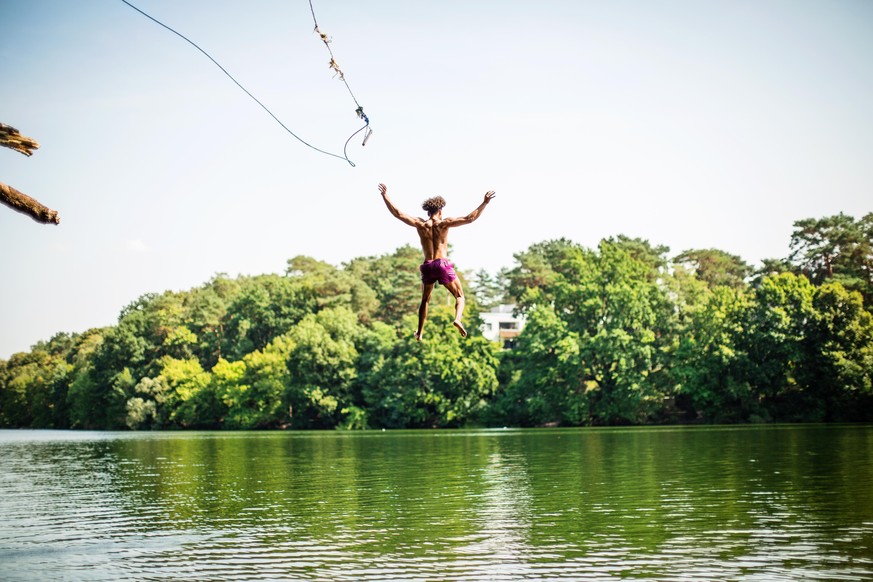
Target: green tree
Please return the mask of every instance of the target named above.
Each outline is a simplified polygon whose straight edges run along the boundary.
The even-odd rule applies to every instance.
[[[162,345],[165,353],[174,358],[183,359],[189,358],[194,356],[199,342],[197,336],[185,325],[180,325],[168,329]]]
[[[475,297],[478,304],[484,309],[489,309],[505,303],[511,302],[508,296],[507,282],[508,284],[507,270],[503,270],[494,277],[484,269],[480,269],[475,274],[471,282],[471,294]]]
[[[357,376],[358,351],[356,345],[362,329],[355,314],[345,306],[321,311],[307,316],[287,334],[287,340],[291,346],[287,359],[289,408],[293,411],[292,424],[295,428],[333,428],[342,422],[342,410],[354,402],[352,388]]]
[[[221,358],[212,369],[210,387],[218,400],[222,405],[221,422],[231,409],[237,408],[237,418],[242,418],[244,414],[244,408],[246,404],[246,394],[248,387],[244,382],[246,363],[242,360],[231,362]],[[227,428],[242,428],[231,423]]]
[[[586,250],[562,239],[532,246],[528,252],[516,255],[519,265],[511,272],[514,280],[510,285],[521,298],[520,304],[523,311],[542,305],[552,306],[557,315],[578,338],[579,345],[578,376],[586,387],[586,400],[590,408],[585,422],[581,411],[575,415],[577,422],[614,423],[640,423],[651,417],[662,405],[668,388],[663,370],[673,337],[674,313],[666,289],[659,281],[664,275],[659,273],[664,262],[657,254],[666,248],[654,248],[645,241],[627,238],[616,241],[603,240],[597,251]],[[520,374],[541,374],[538,369],[523,369]]]
[[[165,356],[161,361],[161,368],[156,389],[164,388],[162,393],[156,394],[156,402],[161,421],[174,426],[213,426],[217,419],[207,413],[214,411],[214,406],[203,406],[207,403],[211,403],[211,375],[203,369],[199,361],[192,357],[181,359]]]
[[[616,237],[610,237],[603,241],[613,247],[619,248],[626,252],[632,259],[649,267],[649,277],[652,281],[658,279],[666,269],[668,264],[667,255],[670,251],[669,247],[662,245],[653,246],[648,240],[639,238],[632,238],[625,235],[619,235]]]
[[[134,396],[133,390],[139,378],[152,375],[157,369],[150,357],[158,348],[146,339],[146,316],[143,303],[139,302],[136,306],[124,312],[118,325],[107,330],[103,335],[102,342],[98,344],[87,365],[80,367],[70,389],[72,424],[76,428],[101,429],[116,429],[125,427],[127,414],[126,404],[128,399]]]
[[[800,270],[787,259],[783,258],[764,258],[762,262],[761,266],[754,270],[750,281],[750,285],[755,288],[759,287],[763,279],[768,276],[774,276],[783,273],[789,273],[800,274]]]
[[[703,299],[698,303],[686,306],[684,320],[671,372],[678,383],[677,403],[687,420],[703,420],[709,422],[743,422],[760,413],[756,396],[747,379],[747,372],[750,368],[747,356],[740,346],[743,342],[744,328],[752,302],[748,292],[740,288],[718,286],[710,290],[705,286]]]
[[[716,249],[693,249],[685,251],[673,259],[674,263],[685,266],[695,273],[698,279],[706,283],[709,287],[724,286],[738,289],[746,286],[745,280],[752,274],[752,268],[738,256]]]
[[[663,404],[665,397],[663,383],[659,382],[673,338],[673,309],[665,290],[653,276],[652,263],[635,258],[622,248],[608,243],[601,243],[592,282],[583,277],[580,298],[586,307],[581,349],[583,359],[588,363],[590,379],[597,383],[597,388],[593,393],[592,414],[598,421],[608,423],[639,423],[650,419]]]
[[[802,402],[808,383],[809,344],[807,340],[808,325],[816,316],[813,306],[814,287],[805,276],[783,273],[779,275],[764,277],[755,292],[754,299],[743,326],[745,331],[738,347],[748,355],[749,368],[744,372],[760,400],[762,418],[788,421],[803,420]]]
[[[0,426],[13,427],[33,427],[35,421],[32,408],[29,401],[34,395],[34,391],[41,389],[42,381],[40,375],[46,364],[46,355],[44,352],[14,353],[8,362],[4,362],[2,377],[2,391],[0,391]]]
[[[261,350],[271,341],[289,330],[307,314],[317,309],[317,297],[322,290],[309,288],[306,282],[276,275],[265,275],[246,279],[240,281],[240,292],[232,301],[228,308],[224,323],[225,342],[222,351],[226,358],[236,360],[256,350]]]
[[[385,365],[390,359],[395,346],[399,341],[397,329],[393,326],[379,321],[374,321],[364,329],[356,344],[359,355],[356,363],[357,371],[357,379],[352,388],[351,401],[339,411],[345,416],[338,427],[345,429],[365,429],[371,427],[370,416],[370,408],[366,399],[368,395],[368,390],[379,385],[379,378]]]
[[[824,421],[868,421],[873,419],[873,315],[863,307],[863,299],[858,291],[848,291],[840,283],[826,283],[816,289],[813,296],[813,306],[816,316],[808,321],[807,340],[809,344],[807,365],[809,419]]]
[[[346,264],[345,269],[350,276],[366,285],[373,293],[375,301],[372,310],[367,313],[374,318],[390,325],[399,326],[405,316],[416,311],[420,297],[420,278],[419,265],[421,261],[421,250],[408,245],[399,248],[393,253],[375,257],[357,258]],[[367,318],[361,318],[367,323]]]
[[[534,244],[526,251],[514,255],[517,265],[508,272],[510,294],[518,299],[519,306],[523,309],[529,309],[540,303],[552,303],[555,299],[556,286],[563,277],[570,274],[572,265],[571,258],[583,252],[582,247],[564,238]]]
[[[289,260],[285,275],[299,284],[313,301],[313,307],[306,312],[313,313],[321,309],[342,306],[352,308],[364,322],[371,317],[378,303],[373,290],[347,269],[339,269],[327,263],[303,256],[298,256]]]
[[[229,279],[225,274],[216,274],[212,280],[203,286],[192,291],[187,299],[188,315],[188,321],[187,326],[198,339],[196,354],[204,369],[211,369],[223,355],[222,348],[226,344],[225,329],[225,322],[229,305],[239,293],[240,287],[238,281]]]
[[[228,409],[224,421],[224,427],[236,429],[250,429],[277,428],[286,423],[288,419],[283,404],[283,398],[288,377],[288,371],[285,361],[287,355],[285,351],[272,344],[263,351],[256,351],[246,355],[242,362],[227,366],[233,370],[233,375],[226,375],[222,383],[221,398]]]
[[[583,378],[580,350],[580,339],[577,333],[569,330],[568,325],[560,319],[551,305],[540,305],[531,309],[523,332],[516,347],[512,352],[512,358],[504,358],[503,364],[508,374],[507,381],[500,389],[492,405],[490,416],[497,423],[521,426],[538,426],[564,424],[580,425],[590,423],[587,391],[588,385]]]
[[[94,379],[96,375],[94,368],[94,359],[101,348],[108,329],[92,329],[78,337],[75,346],[69,356],[73,369],[70,375],[71,379],[67,394],[66,408],[68,412],[68,420],[67,427],[74,428],[100,428],[95,424],[98,420],[93,407],[94,398],[100,397]]]
[[[451,324],[454,317],[452,307],[438,306],[431,311],[429,329],[423,341],[398,341],[379,367],[368,378],[364,393],[371,426],[389,428],[417,428],[458,427],[476,421],[497,388],[496,368],[498,364],[495,347],[481,336],[462,339]],[[407,326],[414,326],[415,314],[407,317]]]
[[[869,306],[873,297],[873,213],[869,213],[857,221],[852,217],[841,213],[837,215],[818,219],[809,218],[795,222],[790,244],[791,253],[789,260],[816,285],[820,285],[826,281],[838,282],[848,289],[860,292]]]
[[[164,403],[170,389],[160,376],[158,379],[144,378],[138,382],[134,389],[135,396],[129,398],[126,404],[127,415],[125,421],[127,426],[132,429],[157,429],[166,428],[167,424],[166,412],[164,408]]]
[[[767,260],[748,287],[749,266],[740,258],[715,249],[691,249],[668,261],[669,248],[620,234],[589,250],[564,238],[538,243],[515,255],[516,266],[493,277],[482,270],[466,283],[468,338],[462,340],[451,325],[453,301],[449,294],[434,294],[424,342],[410,341],[420,297],[419,250],[408,245],[386,255],[356,258],[339,267],[301,255],[289,260],[286,274],[231,278],[221,274],[191,291],[144,295],[123,309],[115,326],[76,334],[60,334],[0,363],[0,426],[75,428],[335,428],[461,426],[485,421],[523,425],[635,423],[681,419],[720,422],[759,420],[868,420],[873,418],[873,322],[870,310],[873,213],[858,221],[844,215],[796,222],[789,260]],[[511,297],[529,321],[514,351],[499,352],[478,333],[478,309]]]
[[[155,400],[147,399],[137,396],[129,399],[126,405],[126,423],[128,427],[135,430],[139,429],[152,428],[156,414]]]

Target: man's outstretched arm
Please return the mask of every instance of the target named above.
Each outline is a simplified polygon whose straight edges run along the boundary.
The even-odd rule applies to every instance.
[[[378,187],[380,192],[387,207],[391,214],[403,222],[411,226],[416,227],[422,222],[420,219],[407,215],[394,206],[387,195],[387,187],[383,184],[380,183]]]
[[[474,221],[480,216],[484,209],[496,195],[494,191],[488,191],[485,195],[483,202],[474,210],[465,217],[453,218],[449,218],[444,221],[450,227],[458,226],[472,223]]]

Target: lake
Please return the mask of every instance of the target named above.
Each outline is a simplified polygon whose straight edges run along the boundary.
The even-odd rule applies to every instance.
[[[615,580],[628,578],[656,580],[873,580],[873,426],[779,425],[774,426],[439,431],[336,432],[196,432],[120,433],[44,431],[0,431],[0,580]]]

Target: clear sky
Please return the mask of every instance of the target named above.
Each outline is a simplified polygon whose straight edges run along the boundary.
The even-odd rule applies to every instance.
[[[873,210],[873,6],[871,0],[437,0],[312,0],[321,29],[333,38],[332,49],[375,133],[364,148],[357,136],[347,151],[357,167],[313,151],[290,136],[196,49],[116,0],[0,0],[0,120],[42,143],[32,158],[0,148],[0,180],[60,211],[61,225],[48,227],[0,205],[0,359],[55,334],[114,324],[120,309],[144,293],[191,289],[218,274],[282,273],[287,259],[302,253],[337,265],[355,257],[385,254],[416,240],[414,231],[388,215],[376,188],[383,181],[397,206],[416,214],[424,197],[443,194],[448,215],[467,214],[491,188],[498,196],[477,223],[453,232],[454,262],[464,272],[514,266],[513,255],[540,241],[563,237],[593,248],[601,238],[622,234],[669,246],[674,254],[690,248],[720,248],[756,265],[762,258],[786,256],[793,221],[845,212],[858,218]],[[131,0],[138,6],[197,42],[303,139],[324,150],[340,153],[347,137],[360,127],[353,99],[328,68],[329,53],[314,33],[308,1]]]

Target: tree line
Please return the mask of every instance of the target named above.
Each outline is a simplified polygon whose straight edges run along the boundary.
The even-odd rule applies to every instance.
[[[482,270],[466,279],[470,336],[462,339],[451,325],[453,303],[449,293],[435,293],[424,342],[413,341],[418,303],[420,251],[407,245],[383,256],[356,258],[338,267],[303,255],[289,260],[285,274],[230,277],[220,274],[191,291],[144,295],[120,311],[117,325],[74,334],[62,333],[0,363],[0,427],[107,429],[313,429],[418,428],[475,426],[568,426],[661,423],[818,422],[873,421],[873,212],[858,220],[846,215],[796,221],[787,258],[765,260],[757,270],[738,257],[717,249],[693,249],[672,257],[668,248],[624,235],[605,239],[594,249],[563,239],[543,241],[515,255],[515,265],[492,275]],[[505,350],[478,334],[481,311],[510,301],[527,322],[513,350]]]

